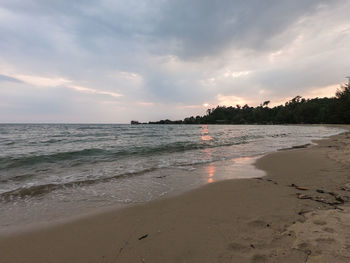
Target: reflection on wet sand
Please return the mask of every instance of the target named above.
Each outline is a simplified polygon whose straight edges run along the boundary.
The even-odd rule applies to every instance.
[[[206,166],[206,171],[208,174],[208,183],[210,183],[214,182],[214,178],[213,178],[215,174],[216,170],[216,168],[214,164],[209,165],[207,168]]]
[[[238,164],[250,164],[254,161],[252,160],[256,160],[256,157],[248,156],[246,157],[244,157],[234,158],[234,162]]]

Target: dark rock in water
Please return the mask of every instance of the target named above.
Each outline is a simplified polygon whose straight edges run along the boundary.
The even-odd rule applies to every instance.
[[[131,125],[137,125],[141,123],[138,121],[132,120],[131,123]]]

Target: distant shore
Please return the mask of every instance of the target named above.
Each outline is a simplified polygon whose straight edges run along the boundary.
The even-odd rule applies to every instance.
[[[262,178],[229,180],[211,184],[178,196],[155,201],[142,205],[103,213],[72,221],[6,237],[0,237],[1,262],[139,262],[306,262],[348,262],[350,255],[349,249],[350,231],[346,231],[350,226],[350,186],[349,182],[350,160],[350,137],[349,132],[319,141],[317,146],[301,148],[269,154],[258,160],[256,166],[268,174]],[[350,126],[342,127],[350,130]]]

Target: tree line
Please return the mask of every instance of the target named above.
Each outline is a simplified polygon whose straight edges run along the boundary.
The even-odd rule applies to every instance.
[[[180,120],[173,121],[169,120],[162,120],[155,122],[149,122],[149,124],[350,124],[350,78],[349,83],[341,85],[333,98],[319,98],[307,99],[297,96],[287,102],[283,105],[273,107],[269,107],[270,101],[266,101],[255,107],[251,107],[247,104],[243,106],[238,105],[234,106],[217,106],[216,108],[208,109],[205,115],[201,116],[193,116]]]

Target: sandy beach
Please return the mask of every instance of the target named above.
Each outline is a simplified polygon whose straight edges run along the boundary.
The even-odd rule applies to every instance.
[[[257,161],[256,167],[265,171],[267,175],[262,178],[229,180],[211,184],[175,197],[161,199],[142,205],[103,213],[78,219],[73,221],[11,235],[0,237],[0,262],[27,262],[31,263],[68,262],[153,262],[294,262],[350,262],[350,208],[347,203],[350,199],[350,133],[345,133],[318,142],[316,146],[276,152],[265,156]]]

